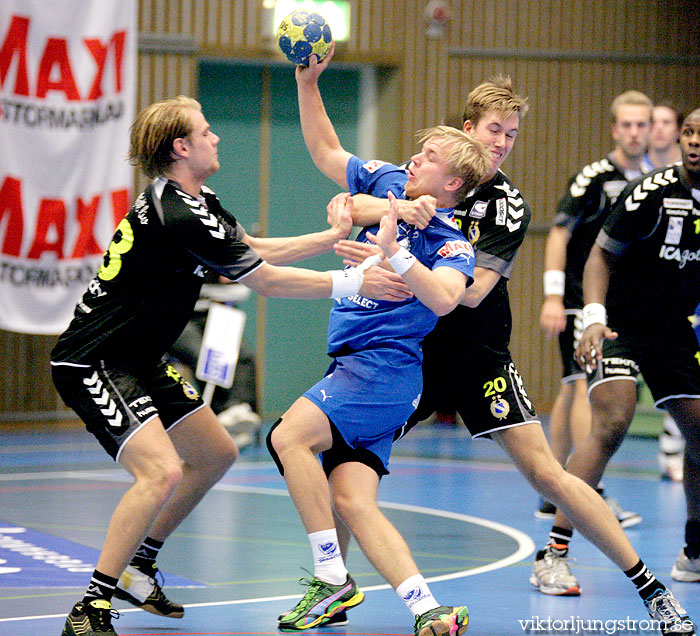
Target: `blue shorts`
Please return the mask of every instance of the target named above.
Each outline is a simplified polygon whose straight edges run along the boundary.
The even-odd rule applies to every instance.
[[[362,448],[376,455],[387,473],[394,432],[405,423],[418,404],[422,387],[421,360],[411,353],[390,349],[375,349],[348,354],[335,358],[324,378],[306,392],[304,396],[315,404],[324,412],[350,448]]]

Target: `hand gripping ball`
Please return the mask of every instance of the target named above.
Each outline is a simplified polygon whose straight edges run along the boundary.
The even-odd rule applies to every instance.
[[[328,54],[332,40],[331,29],[325,19],[317,13],[297,9],[284,18],[277,29],[277,36],[279,48],[291,62],[297,65],[308,65],[309,55],[317,54],[319,62]]]

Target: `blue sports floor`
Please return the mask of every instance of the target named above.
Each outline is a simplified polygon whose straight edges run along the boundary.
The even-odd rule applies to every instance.
[[[545,541],[551,522],[534,519],[537,496],[494,443],[485,440],[471,441],[463,429],[422,426],[396,445],[391,474],[383,480],[379,493],[386,513],[405,537],[437,600],[446,605],[465,604],[470,608],[470,636],[517,636],[521,634],[650,634],[646,612],[631,584],[605,557],[578,535],[572,544],[573,567],[584,591],[579,599],[540,595],[528,582],[534,549]],[[157,562],[165,575],[167,595],[187,606],[184,619],[164,619],[115,601],[122,616],[113,623],[119,635],[180,636],[277,634],[276,615],[294,605],[302,589],[298,582],[310,565],[310,549],[283,483],[264,448],[248,447],[233,468],[167,542]],[[75,425],[49,426],[39,423],[32,427],[0,424],[0,636],[59,636],[68,610],[81,597],[95,563],[112,510],[126,487],[128,474],[112,463],[91,436]],[[611,464],[605,482],[609,493],[644,516],[643,522],[626,533],[649,567],[670,587],[693,618],[700,619],[700,586],[670,581],[669,571],[683,542],[685,516],[682,486],[658,479],[655,440],[628,438]],[[314,631],[352,635],[412,635],[412,616],[356,548],[351,550],[347,566],[366,594],[366,602],[349,612],[349,626]]]

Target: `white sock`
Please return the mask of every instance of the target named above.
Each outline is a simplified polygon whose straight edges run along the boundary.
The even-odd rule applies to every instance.
[[[422,575],[417,574],[408,578],[396,588],[396,592],[406,605],[415,617],[440,606],[434,597]]]
[[[331,529],[312,533],[308,535],[312,550],[314,565],[314,576],[328,583],[335,585],[339,585],[345,583],[348,573],[344,563],[338,543],[337,533],[334,527]]]

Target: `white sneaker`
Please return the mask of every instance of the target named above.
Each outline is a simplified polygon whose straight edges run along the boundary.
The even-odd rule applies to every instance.
[[[639,524],[642,520],[641,514],[623,509],[619,503],[615,498],[602,494],[604,500],[615,515],[619,522],[622,528],[627,528]]]
[[[692,582],[696,582],[700,581],[700,558],[691,559],[686,554],[684,549],[682,548],[671,571],[671,576],[675,581]]]
[[[581,592],[577,579],[572,575],[568,563],[568,548],[562,546],[558,547],[554,544],[550,544],[537,553],[530,579],[530,583],[539,589],[543,594],[562,596],[579,596]]]
[[[226,409],[216,416],[219,421],[229,433],[234,440],[239,449],[252,444],[259,434],[262,426],[262,421],[259,415],[253,411],[248,403],[243,403],[232,406]]]
[[[658,621],[661,626],[661,633],[665,636],[678,635],[695,636],[695,631],[693,623],[686,612],[668,589],[656,592],[653,597],[644,601],[646,607],[649,614],[653,621]]]

